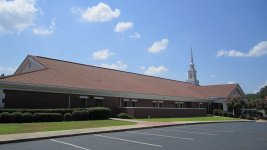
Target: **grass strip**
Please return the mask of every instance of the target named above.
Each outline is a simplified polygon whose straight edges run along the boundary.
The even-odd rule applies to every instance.
[[[223,116],[208,116],[206,117],[193,117],[177,118],[157,118],[141,119],[137,119],[140,120],[144,121],[159,122],[172,122],[187,121],[218,121],[233,120],[239,120],[239,118],[221,117]]]
[[[107,120],[91,120],[89,121],[79,121],[59,122],[53,122],[33,123],[16,123],[4,124],[0,124],[0,135],[7,134],[27,133],[38,132],[52,131],[63,130],[80,129],[85,128],[89,128],[108,127],[113,126],[132,125],[137,123],[123,121]]]

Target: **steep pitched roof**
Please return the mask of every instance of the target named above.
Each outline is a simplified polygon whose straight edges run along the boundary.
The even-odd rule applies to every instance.
[[[206,98],[198,93],[193,91],[190,87],[194,85],[189,84],[189,83],[172,80],[149,76],[132,73],[121,71],[86,65],[70,62],[58,60],[37,56],[29,56],[47,68],[44,69],[27,73],[18,74],[1,79],[0,80],[1,81],[19,83],[24,83],[38,85],[42,85],[55,86],[76,88],[104,90],[126,92],[151,94],[167,96],[196,97],[194,98]]]
[[[202,99],[206,99],[210,97],[227,97],[233,90],[237,85],[235,84],[220,85],[200,86],[196,86],[189,83],[173,80],[150,76],[104,68],[59,60],[37,56],[27,56],[44,66],[44,68],[30,71],[31,72],[24,72],[16,71],[16,74],[6,77],[0,79],[0,83],[3,82],[16,83],[49,86],[72,88],[78,88],[94,90],[103,90],[120,92],[124,92],[144,94],[152,94],[156,95],[167,96],[188,97]]]

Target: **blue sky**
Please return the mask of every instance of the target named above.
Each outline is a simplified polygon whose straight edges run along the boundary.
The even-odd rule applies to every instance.
[[[195,66],[198,72],[198,77],[201,85],[232,83],[239,83],[246,93],[256,92],[262,86],[267,84],[267,70],[265,66],[267,62],[267,8],[267,0],[185,0],[155,0],[151,1],[137,0],[115,0],[111,1],[79,0],[58,1],[50,0],[18,0],[10,1],[0,0],[0,73],[12,74],[28,54],[40,56],[111,68],[183,81],[187,80],[187,71],[189,67],[190,55],[190,48],[193,48]]]

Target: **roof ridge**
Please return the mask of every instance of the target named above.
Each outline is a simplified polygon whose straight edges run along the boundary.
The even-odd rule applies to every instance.
[[[183,81],[182,81],[171,79],[160,77],[153,76],[149,75],[146,75],[138,73],[131,72],[119,70],[108,68],[101,67],[92,65],[85,64],[69,61],[63,60],[52,58],[40,56],[34,56],[32,55],[30,56],[37,57],[45,59],[49,59],[50,60],[63,62],[68,63],[79,65],[91,67],[102,69],[104,69],[114,71],[126,73],[131,74],[143,76],[155,78],[166,80],[178,82],[190,84],[190,83]]]

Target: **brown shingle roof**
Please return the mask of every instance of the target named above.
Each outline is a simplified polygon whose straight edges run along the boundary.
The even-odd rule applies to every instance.
[[[190,97],[203,99],[208,97],[215,96],[219,96],[226,97],[236,85],[225,85],[203,86],[196,86],[189,83],[167,79],[155,77],[132,73],[104,68],[81,64],[48,58],[37,56],[29,56],[34,59],[46,67],[47,69],[21,74],[11,76],[0,79],[0,81],[16,83],[22,83],[38,85],[52,86],[56,86],[70,88],[75,88],[92,89],[114,91],[122,92],[139,93],[152,94],[166,96],[171,96]]]

